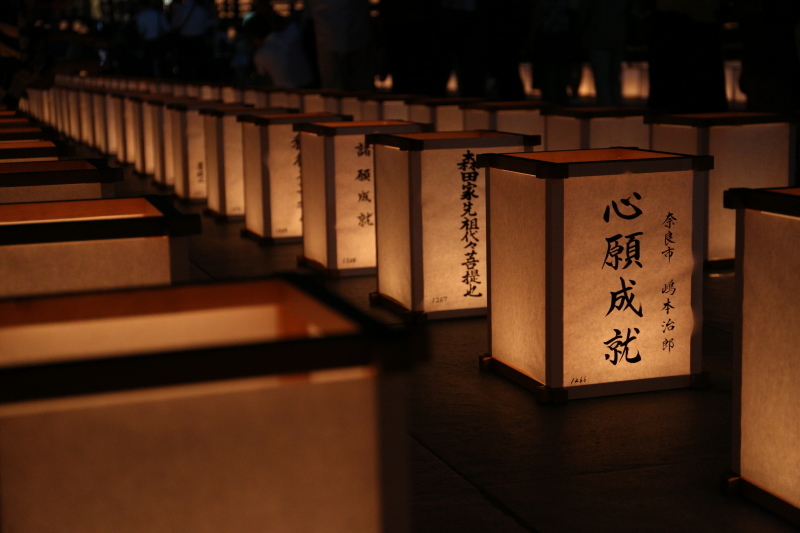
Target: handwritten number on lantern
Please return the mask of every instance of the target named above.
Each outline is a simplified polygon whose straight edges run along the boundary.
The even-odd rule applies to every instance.
[[[457,167],[460,171],[461,179],[461,194],[460,198],[462,202],[461,223],[460,230],[462,235],[461,240],[465,242],[465,260],[461,265],[465,268],[460,281],[468,286],[463,297],[478,297],[483,296],[478,287],[481,283],[480,272],[477,267],[480,262],[476,248],[480,240],[479,236],[480,228],[478,222],[478,216],[474,209],[473,200],[480,197],[476,194],[479,172],[476,166],[475,154],[468,150],[462,156],[461,161],[457,163]]]
[[[614,336],[610,339],[604,342],[610,352],[605,354],[605,359],[615,365],[622,359],[629,363],[636,363],[642,360],[638,349],[635,356],[631,357],[629,344],[638,337],[631,334],[631,328],[628,328],[624,340],[620,330],[614,328]],[[632,328],[636,335],[640,333],[639,328]]]
[[[603,216],[605,222],[610,222],[610,212],[612,208],[617,216],[625,220],[631,220],[636,218],[642,214],[642,210],[630,200],[633,198],[639,201],[642,197],[638,192],[633,192],[631,197],[620,199],[619,203],[624,207],[622,211],[615,200],[611,202],[610,206],[606,206]]]

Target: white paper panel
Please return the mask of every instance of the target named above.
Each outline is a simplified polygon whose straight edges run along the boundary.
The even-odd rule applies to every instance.
[[[692,246],[692,171],[599,177],[568,178],[565,182],[564,260],[564,387],[658,377],[690,374],[691,337],[695,327],[692,305],[692,273],[694,265]],[[668,229],[666,221],[670,212],[675,220]],[[664,253],[669,247],[673,250],[671,259]],[[607,206],[609,210],[608,223],[603,220]],[[620,234],[615,242],[606,240]],[[670,231],[673,243],[666,242]],[[615,329],[621,333],[615,341]],[[621,216],[614,211],[614,201]],[[623,216],[636,216],[629,220]]]
[[[528,135],[541,135],[542,139],[542,146],[546,142],[545,137],[545,117],[541,115],[538,110],[501,110],[496,113],[497,130],[500,131]]]
[[[68,98],[68,105],[67,107],[69,115],[69,122],[70,126],[69,135],[72,138],[77,140],[80,139],[80,100],[78,92],[74,90],[67,90]]]
[[[361,102],[361,108],[360,112],[361,116],[361,120],[367,121],[380,120],[382,119],[381,112],[382,111],[380,103],[376,101],[366,100]]]
[[[744,126],[718,126],[710,129],[709,151],[714,157],[714,169],[709,174],[709,195],[708,260],[733,258],[735,254],[735,210],[723,209],[722,200],[724,191],[731,188],[741,187],[758,188],[789,186],[789,124],[760,124]]]
[[[221,89],[221,98],[224,103],[242,103],[242,93],[239,89],[232,87],[227,86],[222,88]]]
[[[168,186],[175,186],[175,174],[174,146],[173,142],[174,138],[173,128],[175,119],[173,117],[174,111],[163,106],[162,111],[163,137],[164,145],[163,147],[164,167],[164,179],[163,183]]]
[[[267,155],[267,164],[269,169],[270,183],[270,203],[272,211],[271,223],[272,227],[272,238],[302,237],[302,205],[299,159],[299,142],[291,124],[278,124],[267,126],[269,147]]]
[[[590,119],[590,148],[627,147],[634,147],[642,149],[650,149],[650,127],[640,115],[631,117],[602,117]]]
[[[325,112],[324,104],[322,95],[318,94],[307,94],[303,96],[303,111],[306,113],[310,113]]]
[[[323,112],[335,113],[337,114],[341,113],[341,107],[339,98],[334,96],[323,96]]]
[[[357,268],[368,268],[376,266],[375,236],[376,218],[375,211],[374,174],[372,152],[375,147],[366,148],[366,139],[364,135],[342,135],[334,137],[335,165],[336,212],[337,261],[336,269]]]
[[[143,103],[140,107],[142,111],[143,139],[144,153],[143,152],[144,170],[147,175],[154,175],[155,171],[155,159],[153,139],[154,137],[154,128],[153,115],[151,111],[152,106]]]
[[[197,85],[192,84],[188,84],[184,86],[186,91],[186,96],[194,98],[199,98],[200,96],[200,87]]]
[[[287,104],[289,103],[288,93],[281,91],[275,91],[268,93],[262,93],[269,97],[269,102],[268,106],[275,107],[284,107],[282,108],[291,107]],[[259,101],[258,105],[262,105]]]
[[[200,533],[235,531],[243,533],[263,532],[267,523],[274,531],[381,532],[378,419],[375,378],[365,374],[344,379],[287,382],[280,385],[269,379],[244,388],[238,381],[224,382],[212,390],[187,396],[163,397],[179,387],[127,393],[120,402],[118,394],[96,395],[89,404],[73,409],[58,408],[25,416],[4,417],[0,422],[3,439],[0,449],[0,467],[4,472],[2,530],[74,533],[93,531],[190,531]]]
[[[269,181],[269,172],[266,166],[266,155],[262,149],[262,132],[260,127],[250,123],[242,123],[242,134],[244,150],[243,158],[245,204],[245,225],[246,229],[262,237],[266,236],[265,232],[269,222],[265,220],[265,213],[264,206],[270,201],[265,196],[264,184]]]
[[[80,101],[81,125],[81,138],[83,142],[90,146],[95,146],[94,141],[94,132],[92,114],[92,95],[82,90],[79,94]]]
[[[382,120],[401,120],[405,121],[408,120],[408,106],[403,100],[387,100],[382,103]]]
[[[491,129],[490,113],[488,111],[476,109],[465,109],[463,112],[463,118],[464,120],[462,129],[467,131],[471,130],[486,129]]]
[[[742,337],[741,456],[741,477],[800,508],[800,401],[800,360],[797,356],[797,348],[800,344],[800,330],[797,326],[797,318],[800,313],[797,270],[800,260],[797,247],[786,245],[800,240],[800,223],[798,219],[754,211],[746,209]]]
[[[164,122],[162,116],[162,107],[155,105],[147,105],[147,112],[151,115],[150,120],[152,126],[150,142],[153,154],[153,174],[154,178],[157,183],[165,183],[164,169],[165,161],[165,131],[163,127]]]
[[[684,126],[652,124],[652,149],[656,151],[661,151],[692,155],[708,155],[706,154],[698,154],[698,129],[688,126]]]
[[[2,246],[0,250],[0,293],[3,297],[156,285],[167,285],[171,282],[169,243],[169,237],[150,237],[103,240]]]
[[[545,353],[546,349],[545,314],[546,281],[545,274],[545,179],[491,168],[491,204],[489,226],[491,245],[491,303],[490,316],[491,338],[491,355],[541,383],[545,384]]]
[[[222,205],[222,189],[224,186],[223,179],[224,171],[222,167],[224,155],[221,149],[222,142],[217,128],[221,128],[221,118],[210,115],[201,115],[204,130],[205,156],[205,165],[207,189],[207,196],[208,208],[218,213],[224,213],[224,208]]]
[[[123,120],[125,133],[124,134],[125,143],[124,162],[131,164],[135,163],[136,159],[136,137],[134,103],[130,100],[126,98],[123,98]]]
[[[243,95],[243,99],[245,104],[257,106],[265,107],[267,106],[259,104],[259,94],[265,94],[260,92],[253,89],[245,89]]]
[[[581,148],[580,123],[581,121],[572,117],[566,117],[551,115],[546,116],[546,150],[550,151],[565,150],[575,150]]]
[[[433,123],[433,114],[432,109],[430,106],[419,104],[413,104],[408,106],[408,120],[419,123]]]
[[[143,134],[143,112],[142,103],[134,101],[132,104],[133,128],[132,130],[133,134],[134,150],[134,167],[136,171],[142,175],[145,171]]]
[[[524,149],[521,145],[505,147],[429,150],[421,152],[422,190],[423,262],[424,290],[423,310],[427,312],[481,308],[487,305],[488,284],[485,266],[487,261],[486,243],[487,237],[485,198],[485,170],[473,169],[475,157],[483,153],[519,152]],[[470,257],[475,261],[472,268],[464,264],[468,259],[466,254],[472,251],[476,253]],[[470,185],[472,199],[464,198],[465,188]],[[471,201],[472,208],[465,212],[465,205]],[[470,242],[475,243],[474,247],[466,247]],[[459,167],[462,163],[466,165],[464,171]]]
[[[303,255],[307,258],[315,261],[327,268],[336,268],[336,265],[328,265],[328,252],[327,239],[328,231],[334,232],[336,228],[327,228],[327,209],[326,164],[325,137],[307,133],[300,133],[301,144],[302,174],[303,230]]]
[[[396,148],[374,145],[374,155],[376,182],[376,207],[381,216],[382,223],[378,226],[376,231],[378,272],[378,292],[394,299],[408,309],[412,309],[411,266],[411,236],[409,222],[410,205],[409,192],[409,153]]]
[[[298,109],[302,112],[309,112],[304,110],[304,101],[301,94],[287,92],[285,93],[286,99],[286,107],[294,109]]]
[[[436,110],[436,131],[460,131],[464,129],[463,122],[463,112],[458,105],[456,105],[438,106]]]
[[[119,126],[121,119],[118,112],[117,99],[106,94],[105,98],[107,118],[108,120],[107,134],[108,138],[108,154],[116,155],[118,150]]]
[[[173,160],[174,186],[176,195],[182,198],[188,198],[188,180],[187,155],[186,114],[177,110],[173,109],[170,112],[172,120],[172,146]]]
[[[237,116],[228,115],[222,118],[223,134],[224,173],[223,178],[225,190],[225,198],[224,213],[230,215],[244,215],[244,197],[243,152],[242,123],[237,122]]]
[[[108,144],[107,122],[105,98],[105,95],[97,93],[93,95],[93,109],[95,133],[95,139],[98,150],[104,154],[109,153]],[[50,124],[49,117],[44,121]]]
[[[207,175],[205,153],[205,144],[203,122],[202,117],[198,110],[189,110],[185,112],[186,120],[187,155],[187,169],[189,182],[188,198],[197,199],[207,198]]]
[[[341,114],[353,116],[353,121],[369,120],[361,113],[361,102],[355,97],[343,97],[341,100]]]

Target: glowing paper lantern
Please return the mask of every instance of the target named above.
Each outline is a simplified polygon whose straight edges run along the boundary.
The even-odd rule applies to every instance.
[[[402,334],[372,321],[332,296],[279,280],[164,288],[0,302],[0,467],[4,508],[0,526],[18,533],[83,530],[89,522],[98,530],[229,531],[252,533],[265,531],[409,532],[406,437],[404,418],[403,371],[413,364],[407,354],[416,352]]]
[[[33,141],[0,141],[0,163],[8,163],[34,161],[54,161],[58,159],[58,148],[52,141],[35,140]]]
[[[200,86],[199,99],[206,101],[221,101],[222,97],[221,93],[223,88],[220,85],[207,83]]]
[[[107,112],[106,95],[107,93],[103,90],[91,90],[91,119],[93,123],[94,133],[95,148],[104,154],[109,153]]]
[[[291,111],[283,108],[258,108],[240,106],[236,107],[214,108],[201,109],[204,123],[204,127],[207,180],[207,191],[208,207],[204,212],[221,220],[231,217],[244,217],[244,166],[242,126],[236,119],[240,114],[268,114],[287,113]]]
[[[81,133],[80,140],[87,145],[91,147],[96,147],[94,136],[93,101],[91,89],[84,88],[78,91],[78,95],[80,102],[80,131]]]
[[[325,113],[307,114],[241,115],[238,119],[242,124],[244,146],[245,224],[242,234],[261,242],[300,242],[303,232],[301,197],[299,135],[291,129],[294,124],[305,122],[336,122],[350,119],[341,115]]]
[[[303,255],[300,263],[333,276],[374,274],[376,263],[375,238],[375,196],[372,178],[374,174],[372,149],[366,142],[366,134],[413,133],[423,131],[423,125],[409,122],[395,121],[368,122],[297,123],[293,129],[300,132],[302,181],[303,229]]]
[[[145,160],[146,154],[144,128],[144,100],[148,95],[141,93],[135,93],[126,95],[124,103],[125,136],[127,145],[126,152],[132,161],[135,171],[140,174],[147,174],[146,169]]]
[[[273,88],[269,90],[268,94],[269,98],[268,107],[281,107],[299,109],[299,103],[297,98],[292,99],[287,91]],[[294,105],[290,105],[293,101]]]
[[[734,412],[733,471],[740,477],[731,480],[745,495],[800,526],[800,450],[797,445],[800,435],[800,380],[800,360],[797,356],[798,334],[796,319],[800,310],[797,297],[797,270],[800,260],[795,244],[800,236],[800,188],[782,189],[735,189],[724,192],[725,207],[736,209],[736,329],[734,333]]]
[[[185,96],[193,98],[200,98],[201,94],[201,85],[192,83],[187,83],[185,86]]]
[[[244,103],[244,97],[242,89],[238,87],[230,86],[226,85],[221,88],[221,99],[223,103],[231,103],[240,104]]]
[[[370,93],[358,98],[361,104],[361,115],[360,120],[366,121],[385,120],[409,120],[407,101],[418,95],[388,94],[378,94]]]
[[[0,293],[2,297],[127,287],[162,285],[188,280],[189,269],[187,235],[199,233],[199,221],[197,215],[185,216],[173,209],[170,202],[156,197],[144,198],[88,200],[36,203],[0,204]]]
[[[81,140],[81,111],[80,98],[78,90],[72,86],[66,89],[67,102],[66,102],[69,119],[67,135],[74,140]]]
[[[0,204],[28,202],[44,202],[66,200],[106,198],[114,196],[114,183],[123,181],[122,168],[110,168],[105,160],[93,159],[91,160],[75,160],[35,162],[7,163],[0,165]]]
[[[637,108],[594,107],[596,108],[548,108],[541,110],[546,118],[545,150],[564,150],[604,148],[619,146],[632,147],[643,149],[650,149],[649,127],[644,123],[645,109]]]
[[[484,174],[475,167],[476,155],[485,153],[530,151],[540,142],[538,137],[487,131],[370,135],[369,140],[374,146],[375,190],[375,212],[380,219],[376,227],[378,291],[370,296],[372,303],[380,303],[405,315],[408,320],[482,315],[486,313],[487,298],[485,264],[487,257],[487,239]]]
[[[735,251],[735,216],[733,212],[724,209],[722,203],[723,193],[726,189],[738,187],[779,187],[789,185],[793,179],[796,156],[795,139],[796,126],[780,115],[742,112],[686,115],[670,115],[648,118],[652,126],[652,140],[654,149],[700,155],[712,155],[715,160],[715,168],[708,174],[707,209],[707,244],[705,252],[705,260],[720,261],[721,266],[730,265]]]
[[[545,118],[542,114],[542,110],[551,106],[547,103],[524,101],[516,102],[482,102],[462,105],[464,121],[464,129],[468,130],[475,129],[485,129],[530,135],[540,135],[545,143]]]
[[[601,149],[595,150],[492,155],[479,158],[480,167],[488,167],[489,234],[490,354],[483,364],[533,390],[542,401],[559,400],[690,386],[701,372],[703,200],[704,173],[712,165],[712,158],[629,149]]]
[[[178,119],[174,116],[179,112],[170,108],[169,105],[187,102],[196,102],[196,99],[185,97],[149,97],[146,102],[145,109],[149,109],[151,116],[150,123],[154,126],[149,139],[153,147],[154,173],[153,173],[156,184],[166,187],[173,187],[175,182],[175,169],[173,141],[173,126]],[[160,122],[162,128],[157,128]]]
[[[467,104],[473,104],[482,100],[478,98],[413,98],[408,101],[408,120],[420,123],[433,124],[435,131],[456,131],[465,130],[463,112],[460,106]],[[473,128],[477,129],[489,129],[487,128]]]
[[[188,92],[188,84],[184,82],[174,82],[172,88],[172,95],[176,97],[189,97]]]
[[[217,108],[221,109],[241,107],[237,104],[210,103],[198,100],[194,102],[168,103],[167,108],[173,110],[171,131],[172,141],[175,194],[180,198],[189,201],[204,201],[207,197],[207,178],[205,134],[203,124],[203,118],[199,111],[204,108]]]

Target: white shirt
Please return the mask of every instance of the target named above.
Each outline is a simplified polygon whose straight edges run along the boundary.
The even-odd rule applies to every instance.
[[[254,55],[253,62],[259,75],[269,75],[274,85],[289,88],[301,87],[313,82],[313,75],[303,48],[301,33],[296,23],[292,22],[282,31],[274,31],[268,35],[264,42]]]
[[[153,8],[147,8],[139,12],[136,18],[136,23],[138,31],[143,40],[148,41],[153,41],[163,36],[170,30],[165,15],[160,11]]]

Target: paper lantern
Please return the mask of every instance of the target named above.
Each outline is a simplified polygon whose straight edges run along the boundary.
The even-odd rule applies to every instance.
[[[712,166],[712,158],[629,149],[591,150],[479,156],[479,166],[488,168],[488,202],[490,355],[482,363],[537,393],[539,400],[550,401],[691,386],[701,378],[703,198],[705,170]]]
[[[213,84],[207,83],[201,85],[200,88],[199,99],[206,101],[222,101],[222,87],[218,84]]]
[[[365,120],[362,115],[360,98],[366,93],[358,92],[343,92],[337,96],[339,112],[344,115],[352,116],[354,121],[360,121]],[[330,96],[329,96],[327,105],[331,108]],[[329,108],[325,111],[332,112]]]
[[[184,82],[174,82],[172,86],[172,95],[176,97],[189,97],[188,93],[187,95],[188,84]]]
[[[91,90],[91,118],[94,130],[94,147],[102,153],[109,154],[107,109],[106,98],[107,93],[103,90]]]
[[[798,330],[796,321],[800,308],[797,297],[797,269],[800,264],[800,257],[794,244],[800,236],[800,189],[734,189],[725,192],[724,206],[736,210],[736,298],[733,377],[734,409],[733,471],[738,475],[732,481],[745,495],[800,526],[800,449],[797,444],[800,439],[800,360],[797,356]]]
[[[173,110],[171,131],[172,139],[171,143],[173,153],[172,158],[174,170],[174,182],[175,194],[180,198],[187,201],[204,201],[207,197],[207,172],[205,136],[203,118],[199,111],[204,108],[217,108],[221,109],[241,107],[237,104],[212,103],[198,100],[193,102],[168,103],[167,108]]]
[[[220,221],[233,217],[244,217],[244,166],[242,126],[236,119],[240,114],[266,114],[289,113],[290,110],[283,108],[259,108],[240,106],[237,107],[211,108],[200,109],[203,116],[204,127],[207,180],[207,194],[208,206],[204,213],[213,216]]]
[[[108,153],[121,162],[120,151],[124,149],[124,142],[121,141],[124,137],[123,125],[122,100],[114,95],[116,93],[110,92],[105,95],[107,125],[106,129],[108,145]]]
[[[464,124],[463,128],[467,130],[478,129],[485,129],[530,135],[540,135],[546,144],[545,118],[542,114],[543,109],[551,107],[550,104],[539,102],[519,101],[517,102],[482,102],[462,105]]]
[[[185,86],[185,96],[199,99],[201,95],[201,85],[192,83],[186,83]]]
[[[175,169],[173,139],[173,125],[178,119],[174,116],[178,113],[175,109],[170,109],[169,105],[187,102],[193,103],[198,100],[187,97],[158,97],[147,98],[145,109],[149,110],[153,127],[150,138],[153,149],[154,171],[154,179],[157,185],[165,187],[173,187],[175,182]],[[157,128],[158,124],[162,125],[161,129]]]
[[[0,293],[2,297],[127,287],[162,285],[188,280],[189,269],[187,236],[201,231],[197,215],[184,216],[172,208],[170,201],[157,197],[143,198],[88,200],[36,203],[0,204]]]
[[[243,102],[246,104],[252,105],[256,107],[269,107],[269,95],[268,91],[260,87],[246,87],[243,92]]]
[[[69,119],[67,135],[72,139],[77,141],[81,139],[81,109],[79,92],[76,88],[71,87],[66,89],[67,102],[66,100]]]
[[[375,197],[372,177],[376,174],[373,167],[372,148],[366,143],[366,135],[381,133],[387,134],[420,132],[425,130],[421,124],[398,121],[299,123],[293,129],[300,132],[302,182],[303,228],[303,256],[299,259],[302,265],[321,271],[330,276],[361,275],[374,274],[376,263],[375,238]]]
[[[243,92],[241,88],[227,85],[221,87],[221,99],[223,103],[231,103],[240,104],[244,103],[244,98]]]
[[[0,527],[20,533],[84,530],[89,523],[99,531],[143,530],[260,532],[264,531],[409,532],[404,375],[419,347],[411,345],[405,334],[376,323],[330,295],[279,280],[164,288],[0,302],[0,468],[4,509]]]
[[[407,100],[417,97],[419,95],[399,94],[381,94],[369,93],[358,98],[361,105],[361,113],[360,120],[364,121],[387,120],[409,120]]]
[[[142,93],[127,93],[124,98],[123,105],[125,137],[127,162],[133,164],[135,171],[140,174],[144,174],[145,170],[144,157],[145,159],[143,112],[143,101],[146,95]]]
[[[796,157],[795,138],[796,126],[780,115],[744,112],[685,115],[669,115],[648,118],[652,126],[653,149],[700,155],[712,155],[715,160],[715,168],[708,174],[707,209],[707,245],[705,251],[706,260],[719,262],[718,266],[731,266],[735,251],[735,216],[733,211],[725,210],[722,204],[723,193],[726,189],[738,187],[780,187],[792,184]]]
[[[486,311],[487,295],[484,266],[487,256],[486,240],[487,234],[483,173],[475,168],[475,158],[482,153],[531,151],[540,142],[538,137],[487,131],[465,131],[387,135],[370,135],[369,140],[374,146],[375,190],[375,213],[379,221],[376,227],[378,291],[370,295],[370,299],[404,315],[407,320],[483,315]]]
[[[268,105],[270,107],[282,107],[299,109],[300,104],[296,98],[292,99],[287,91],[285,90],[273,88],[268,91],[269,100]],[[294,105],[290,105],[293,101]]]
[[[481,98],[413,98],[408,101],[408,120],[420,123],[433,124],[436,131],[459,131],[464,130],[464,118],[461,106],[480,102]]]
[[[81,134],[80,139],[83,143],[91,147],[96,147],[94,136],[93,101],[91,89],[84,88],[77,92],[80,102],[80,130]]]
[[[122,168],[111,168],[103,159],[92,159],[90,160],[73,160],[38,162],[7,163],[0,165],[0,203],[44,202],[65,200],[109,198],[114,196],[114,183],[123,180]]]
[[[35,140],[33,141],[0,141],[0,163],[8,163],[32,161],[53,161],[58,159],[58,148],[52,141]]]
[[[545,150],[564,150],[604,148],[620,146],[650,149],[650,135],[649,128],[643,120],[647,110],[640,108],[594,107],[596,108],[546,108],[541,111],[546,118]]]
[[[108,110],[109,124],[115,131],[114,136],[117,150],[114,154],[119,162],[133,165],[135,154],[136,141],[134,136],[135,118],[133,103],[126,97],[132,93],[116,91],[111,93],[110,107]]]
[[[294,102],[290,99],[289,103],[294,104],[289,107],[295,107],[304,113],[317,113],[326,111],[324,103],[324,95],[329,91],[316,89],[295,89],[286,92],[294,96]]]
[[[240,115],[237,120],[242,123],[242,133],[244,144],[245,227],[242,231],[242,235],[256,240],[261,243],[272,242],[299,242],[303,233],[301,197],[299,135],[291,129],[294,124],[305,122],[338,122],[351,118],[340,115],[325,113],[307,114],[292,114],[262,115]]]

